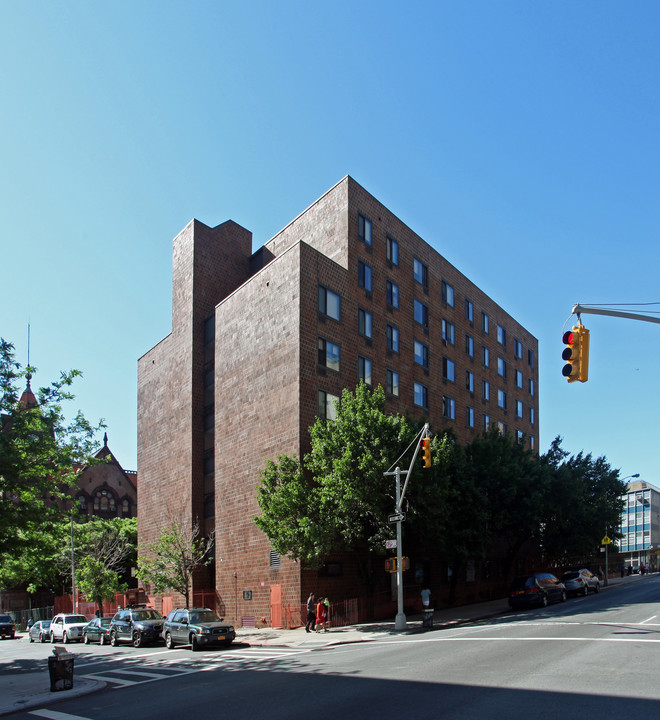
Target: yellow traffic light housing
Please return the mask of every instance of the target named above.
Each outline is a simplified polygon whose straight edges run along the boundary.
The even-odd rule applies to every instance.
[[[385,568],[386,572],[393,573],[397,571],[397,557],[392,557],[385,560]]]
[[[426,437],[421,440],[422,454],[422,460],[424,468],[431,468],[431,441],[430,437]]]
[[[589,330],[580,323],[578,326],[573,326],[571,331],[565,332],[563,336],[563,342],[566,347],[563,351],[562,358],[566,363],[563,368],[562,373],[569,383],[579,381],[585,383],[588,379],[589,349],[590,337]]]

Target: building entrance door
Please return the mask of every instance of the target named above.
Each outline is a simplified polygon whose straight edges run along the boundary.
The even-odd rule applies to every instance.
[[[271,627],[282,627],[282,612],[281,589],[281,584],[275,584],[270,586],[270,623]]]

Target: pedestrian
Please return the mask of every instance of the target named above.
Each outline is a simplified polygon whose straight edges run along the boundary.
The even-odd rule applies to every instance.
[[[316,606],[315,599],[315,593],[311,591],[307,601],[306,609],[307,611],[307,619],[305,628],[306,632],[310,632],[315,629]]]
[[[430,604],[430,600],[431,592],[429,588],[425,588],[421,590],[422,605],[424,609],[428,609]]]
[[[323,602],[325,606],[325,631],[328,632],[328,627],[330,624],[330,598],[326,598]]]
[[[626,568],[624,564],[623,563],[620,567],[620,571],[621,577],[622,578],[625,576],[626,572]]]
[[[326,607],[324,603],[324,599],[322,596],[316,606],[315,631],[318,633],[323,630],[327,631],[326,626],[325,628],[327,615],[326,612]]]

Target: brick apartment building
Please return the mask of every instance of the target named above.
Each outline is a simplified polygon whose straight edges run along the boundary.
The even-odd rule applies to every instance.
[[[286,453],[301,456],[310,449],[308,430],[317,417],[331,416],[334,401],[345,387],[353,388],[360,380],[385,387],[390,410],[429,419],[433,433],[449,425],[465,443],[493,423],[534,447],[538,433],[538,343],[530,333],[349,176],[344,178],[253,254],[251,233],[230,220],[212,229],[195,219],[174,239],[172,332],[138,361],[138,463],[141,486],[138,518],[140,545],[156,538],[160,526],[173,516],[190,524],[197,518],[206,533],[216,530],[215,565],[198,576],[194,590],[216,591],[219,611],[239,625],[248,618],[263,618],[278,625],[277,607],[299,607],[311,589],[336,599],[354,596],[357,583],[349,557],[313,572],[275,554],[251,518],[259,512],[255,492],[265,460]],[[165,597],[164,611],[179,599]]]

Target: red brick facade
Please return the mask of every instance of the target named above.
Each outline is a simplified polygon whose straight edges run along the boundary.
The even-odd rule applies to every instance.
[[[141,483],[139,515],[140,545],[156,536],[159,526],[173,515],[189,524],[196,518],[216,534],[215,572],[201,573],[195,589],[216,587],[220,612],[240,625],[242,618],[269,618],[273,604],[299,608],[311,588],[336,599],[352,595],[356,582],[350,559],[344,558],[342,577],[333,578],[302,572],[297,563],[272,556],[267,538],[255,527],[251,517],[259,512],[255,492],[265,460],[284,453],[302,455],[309,449],[308,429],[317,416],[319,390],[336,395],[358,383],[358,356],[372,362],[372,384],[387,387],[387,370],[399,373],[399,396],[388,395],[388,408],[417,417],[428,417],[434,432],[450,424],[461,441],[468,441],[483,429],[483,415],[524,435],[526,443],[538,437],[538,345],[534,337],[350,177],[344,178],[252,256],[250,233],[231,221],[213,229],[193,220],[174,241],[173,262],[173,332],[139,360],[138,373],[138,463]],[[319,285],[341,297],[341,313],[338,321],[319,312]],[[318,359],[318,338],[340,347],[339,372],[320,366]],[[368,313],[373,326],[370,339],[358,333],[358,312]],[[427,328],[413,321],[414,298],[427,307]],[[358,286],[358,263],[371,268],[371,291]],[[399,352],[387,349],[388,325],[399,329]],[[414,404],[414,382],[427,388],[426,408]],[[371,245],[359,238],[360,215],[371,224]],[[424,285],[413,277],[413,257],[425,265]],[[443,395],[454,401],[454,419],[443,418]],[[398,288],[398,308],[388,304],[388,281]],[[415,362],[415,340],[424,345],[426,367]],[[398,264],[387,259],[388,238],[398,245]],[[499,390],[506,392],[507,408],[497,407]],[[490,384],[490,400],[482,397],[483,380]],[[489,349],[490,366],[483,366],[482,347]],[[482,312],[488,315],[489,332],[482,331]],[[443,339],[443,319],[454,341]],[[472,373],[474,389],[468,390],[466,372]],[[473,354],[468,355],[466,335],[472,338]],[[474,422],[469,426],[467,408],[472,408]]]

